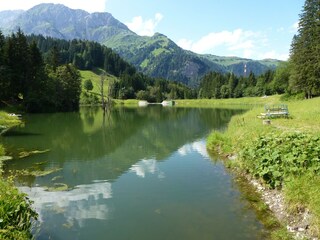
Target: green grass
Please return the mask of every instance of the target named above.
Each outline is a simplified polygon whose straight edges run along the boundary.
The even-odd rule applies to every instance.
[[[163,53],[170,53],[167,49],[163,48],[160,48],[156,49],[152,52],[153,56],[157,57],[158,56]]]
[[[319,236],[320,216],[320,190],[319,192],[320,184],[320,176],[310,176],[312,175],[304,175],[293,177],[287,183],[284,189],[284,192],[286,197],[286,201],[288,205],[288,210],[293,214],[306,208],[310,210],[313,216],[312,220],[312,224],[310,227],[311,231],[313,232],[315,236]]]
[[[251,108],[255,106],[259,106],[260,107],[265,105],[266,104],[275,104],[280,102],[280,95],[274,95],[276,96],[262,97],[251,97],[232,99],[193,99],[179,100],[175,100],[176,104],[177,107],[181,106],[182,107],[207,107],[211,108],[215,107],[234,107],[238,108],[241,106],[245,107],[249,107]]]
[[[320,168],[320,147],[318,143],[320,135],[320,98],[315,98],[310,100],[296,100],[285,102],[288,106],[290,118],[271,119],[271,125],[263,125],[262,120],[256,117],[264,111],[264,107],[257,105],[242,115],[234,116],[229,123],[228,129],[224,132],[213,132],[208,139],[208,149],[219,151],[224,154],[235,154],[239,157],[232,165],[254,175],[272,187],[280,187],[284,194],[290,212],[294,214],[302,210],[307,209],[312,213],[312,226],[309,227],[315,236],[320,236],[320,180],[319,176]],[[203,105],[215,107],[217,105],[223,106],[226,104],[240,104],[248,103],[249,99],[221,100],[214,100],[211,102],[208,100],[203,100]],[[273,104],[280,103],[279,95],[278,96],[262,99],[253,98],[251,103],[268,104]],[[201,99],[197,104],[201,105]]]
[[[83,105],[96,105],[101,103],[101,75],[106,73],[103,70],[99,69],[95,69],[94,71],[84,70],[80,71],[81,78],[82,82],[82,93],[80,97],[80,104]],[[118,81],[118,80],[115,76],[108,74],[106,74],[103,89],[104,87],[104,95],[106,96],[108,92],[108,88],[110,80],[111,81]],[[84,82],[89,79],[91,80],[93,85],[93,89],[90,91],[85,90],[84,87]]]
[[[133,99],[123,100],[115,99],[113,100],[116,105],[120,105],[130,107],[137,107],[138,105],[139,100]]]
[[[88,71],[90,70],[80,71],[80,73],[82,81],[82,91],[86,91],[83,86],[85,84],[83,84],[85,80],[89,79],[92,81],[93,85],[93,90],[89,92],[91,92],[94,94],[101,94],[101,76],[99,76],[103,73],[101,70],[97,69],[94,71]],[[109,74],[107,74],[106,77],[106,79],[104,83],[104,92],[107,93],[108,89],[108,84],[110,80],[114,81],[118,79],[117,78]]]
[[[147,67],[149,63],[149,59],[145,59],[140,65],[141,68],[146,68]]]

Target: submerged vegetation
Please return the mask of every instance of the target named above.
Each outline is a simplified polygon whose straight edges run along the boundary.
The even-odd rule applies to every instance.
[[[0,145],[0,239],[13,239],[22,240],[31,239],[32,237],[31,233],[32,221],[33,220],[37,219],[37,214],[32,208],[32,203],[25,194],[19,192],[19,190],[15,187],[12,179],[3,180],[2,175],[2,163],[3,159],[9,159],[5,157],[4,158],[5,152],[4,146]],[[11,116],[4,112],[0,112],[0,122],[1,126],[5,129],[16,125],[20,123],[20,120],[15,116]]]

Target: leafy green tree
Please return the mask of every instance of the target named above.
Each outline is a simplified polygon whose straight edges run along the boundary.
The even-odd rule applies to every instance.
[[[148,92],[144,90],[141,90],[136,93],[136,98],[139,100],[147,100],[148,102],[149,98],[149,94]]]
[[[81,79],[79,71],[71,64],[59,66],[51,77],[53,77],[53,81],[55,81],[56,85],[56,103],[58,111],[73,111],[79,109],[79,105],[81,90]]]
[[[230,89],[228,85],[222,85],[220,89],[220,94],[221,98],[229,98],[230,94]]]
[[[91,80],[90,79],[86,79],[88,80],[85,80],[84,84],[84,88],[88,91],[94,90],[93,89],[93,84]]]
[[[289,81],[290,75],[290,62],[282,62],[277,68],[274,75],[272,82],[270,83],[270,87],[273,94],[282,94],[286,92],[288,88]]]
[[[310,98],[314,95],[320,93],[320,40],[320,4],[319,0],[306,0],[302,12],[300,16],[298,34],[293,39],[291,47],[291,54],[292,70],[290,80],[290,87],[292,91],[297,93],[302,92],[304,93],[306,98]]]

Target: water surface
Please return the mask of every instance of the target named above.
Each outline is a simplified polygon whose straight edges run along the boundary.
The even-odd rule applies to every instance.
[[[17,183],[22,191],[26,192],[34,202],[35,207],[39,214],[39,225],[35,231],[36,239],[188,239],[261,239],[263,228],[252,210],[248,207],[231,175],[226,170],[222,162],[209,156],[206,150],[205,138],[212,129],[221,130],[225,128],[232,115],[240,112],[235,110],[166,108],[157,106],[142,108],[116,108],[105,116],[100,109],[84,108],[78,113],[41,114],[24,116],[24,125],[9,133],[1,139],[9,150],[16,156],[22,151],[51,149],[49,152],[11,161],[5,164],[5,172],[20,169],[57,170],[49,175],[38,177],[18,177]],[[65,190],[54,189],[58,186]]]

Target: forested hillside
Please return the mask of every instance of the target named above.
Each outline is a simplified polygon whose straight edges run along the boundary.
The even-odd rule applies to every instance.
[[[110,91],[103,94],[108,94],[113,98],[125,99],[130,98],[136,98],[146,100],[153,102],[160,102],[167,98],[173,99],[178,98],[191,98],[196,96],[196,91],[189,88],[182,84],[169,81],[159,78],[152,78],[136,71],[134,67],[125,61],[117,54],[113,50],[95,42],[80,40],[69,40],[69,41],[47,37],[31,35],[26,37],[20,29],[9,37],[4,37],[0,31],[0,97],[1,105],[8,105],[12,104],[22,106],[25,111],[32,112],[65,111],[78,110],[81,91],[81,79],[78,69],[83,70],[93,70],[98,69],[103,80],[105,73],[117,77],[109,83]]]
[[[127,74],[131,75],[135,74],[136,70],[134,67],[125,61],[116,53],[111,49],[104,46],[96,42],[81,40],[73,39],[68,41],[50,37],[45,37],[41,35],[32,35],[26,37],[29,43],[35,42],[42,54],[45,60],[52,65],[57,64],[66,64],[71,63],[79,69],[84,70],[91,70],[94,68],[100,68],[109,73],[118,77],[122,74]],[[55,63],[49,61],[53,61],[51,60],[58,61]]]
[[[167,98],[172,99],[181,98],[192,98],[196,96],[196,90],[193,90],[183,84],[166,80],[162,78],[154,78],[139,72],[130,64],[125,61],[116,53],[111,49],[96,42],[81,40],[69,40],[69,41],[47,37],[32,35],[27,39],[31,42],[36,42],[46,61],[52,65],[72,63],[76,67],[81,70],[94,70],[98,68],[109,74],[116,76],[119,81],[113,81],[110,85],[110,93],[112,98],[126,99],[131,98],[131,99],[136,98],[143,100],[147,100],[151,102],[160,102]],[[56,59],[57,63],[51,63],[52,59]]]
[[[60,4],[40,4],[26,11],[8,11],[0,12],[0,29],[6,34],[10,34],[19,28],[27,34],[33,34],[40,35],[68,40],[77,39],[93,41],[98,42],[111,48],[138,70],[151,77],[160,78],[176,81],[195,87],[199,86],[200,79],[206,74],[211,71],[222,73],[226,73],[231,72],[238,76],[242,76],[245,64],[248,72],[252,71],[256,75],[260,75],[264,73],[268,70],[275,70],[279,63],[277,60],[259,61],[234,57],[222,57],[211,55],[204,55],[198,54],[182,49],[169,38],[163,34],[157,33],[152,37],[140,36],[130,30],[127,26],[116,19],[109,13],[89,13],[85,11],[72,9]]]
[[[241,76],[239,77],[232,73],[224,74],[213,72],[206,75],[202,80],[200,84],[199,95],[198,93],[199,98],[214,98],[218,99],[223,98],[235,98],[255,96],[261,96],[277,94],[282,94],[287,92],[289,77],[284,75],[279,76],[279,72],[269,70],[264,74],[257,76],[252,72],[249,73],[249,76]],[[278,69],[282,69],[286,67],[286,65],[284,62]]]

